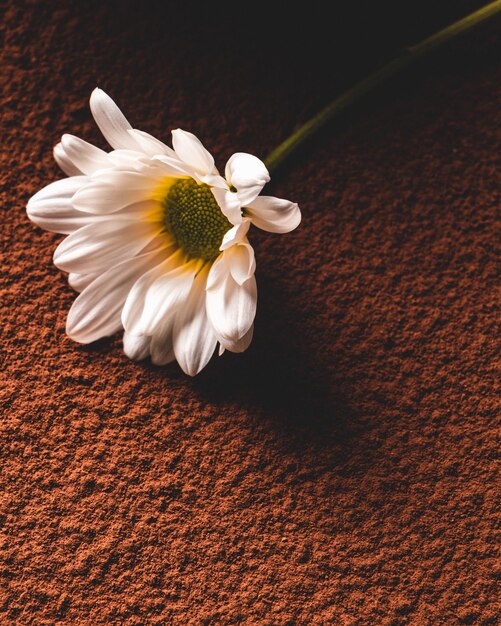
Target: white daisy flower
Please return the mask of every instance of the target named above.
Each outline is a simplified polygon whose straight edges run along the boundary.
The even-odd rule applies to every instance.
[[[236,153],[227,162],[224,177],[219,174],[211,155],[194,135],[180,129],[172,131],[173,149],[145,132],[133,128],[110,97],[100,89],[94,89],[90,99],[90,106],[94,119],[113,151],[106,152],[74,136],[65,134],[54,150],[54,158],[68,177],[48,185],[28,200],[27,214],[34,223],[49,231],[67,235],[54,252],[54,264],[68,273],[69,284],[79,293],[69,312],[65,329],[69,337],[80,343],[89,343],[124,329],[124,352],[132,359],[139,360],[150,356],[154,364],[163,365],[175,360],[188,375],[195,375],[207,364],[219,342],[221,351],[243,352],[252,338],[257,299],[254,252],[247,238],[250,224],[272,233],[286,233],[297,227],[301,219],[298,204],[259,194],[270,178],[264,163],[250,154]]]

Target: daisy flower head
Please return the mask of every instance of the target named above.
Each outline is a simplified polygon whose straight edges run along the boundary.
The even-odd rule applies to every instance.
[[[219,343],[219,351],[243,352],[251,343],[257,300],[254,251],[246,236],[251,225],[273,233],[286,233],[297,227],[302,219],[298,205],[283,199],[259,195],[270,178],[266,166],[256,156],[237,152],[227,162],[223,177],[216,168],[213,157],[192,133],[179,129],[172,131],[172,149],[147,133],[133,128],[111,98],[97,87],[89,99],[93,117],[112,150],[107,152],[73,135],[65,134],[54,149],[55,160],[68,177],[49,184],[30,199],[27,206],[28,217],[37,225],[49,231],[67,235],[54,252],[54,264],[68,274],[69,284],[79,293],[68,314],[66,328],[67,336],[80,343],[89,343],[124,329],[123,342],[125,354],[136,361],[151,356],[152,363],[163,365],[175,360],[188,375],[195,375],[207,364]]]

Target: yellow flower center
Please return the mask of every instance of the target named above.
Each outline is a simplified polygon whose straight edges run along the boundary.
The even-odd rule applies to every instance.
[[[220,254],[219,248],[225,233],[233,226],[222,212],[208,185],[203,183],[199,184],[191,178],[177,180],[168,189],[167,194],[163,200],[164,212],[164,220],[167,230],[174,238],[178,244],[189,257],[212,261]]]

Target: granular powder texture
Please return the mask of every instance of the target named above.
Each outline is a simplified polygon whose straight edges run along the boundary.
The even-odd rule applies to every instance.
[[[35,228],[25,217],[25,203],[39,188],[62,176],[52,158],[52,147],[66,131],[105,147],[88,111],[88,96],[97,84],[114,97],[134,125],[168,142],[168,130],[179,127],[194,132],[214,154],[221,170],[232,152],[246,151],[263,157],[332,96],[402,47],[427,35],[480,3],[441,3],[441,9],[420,7],[395,29],[374,17],[390,3],[378,3],[366,20],[339,11],[338,21],[288,12],[282,16],[231,14],[212,6],[192,13],[180,3],[126,2],[40,2],[2,3],[0,26],[0,196],[2,212],[0,538],[0,624],[25,626],[178,625],[321,626],[325,625],[497,625],[495,540],[496,384],[496,211],[499,207],[499,73],[495,64],[499,43],[494,24],[471,33],[378,94],[360,110],[327,131],[275,176],[268,193],[299,202],[304,223],[288,236],[251,232],[256,251],[259,300],[254,343],[245,354],[217,357],[197,379],[186,377],[175,364],[162,368],[126,360],[117,336],[83,347],[65,337],[65,319],[75,295],[51,260],[60,237]],[[319,59],[332,59],[329,76]]]

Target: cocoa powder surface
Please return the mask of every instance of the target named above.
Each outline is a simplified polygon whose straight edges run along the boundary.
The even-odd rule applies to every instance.
[[[52,252],[62,237],[35,228],[24,215],[27,199],[44,185],[63,176],[51,158],[52,147],[66,131],[105,147],[88,111],[88,96],[97,84],[112,95],[135,126],[167,141],[170,129],[180,127],[198,134],[222,168],[233,151],[248,151],[262,157],[334,95],[399,49],[480,4],[472,2],[448,3],[400,17],[397,29],[375,14],[363,21],[339,9],[340,20],[329,26],[323,17],[257,15],[242,6],[230,14],[217,7],[190,10],[177,3],[7,3],[1,4],[0,37],[0,196],[2,213],[0,559],[0,623],[27,625],[244,624],[266,626],[345,624],[498,624],[495,535],[498,384],[495,218],[499,205],[499,36],[494,24],[473,32],[376,95],[359,110],[324,132],[276,175],[268,193],[299,202],[304,220],[295,232],[282,236],[254,231],[259,299],[254,342],[246,354],[217,356],[197,379],[186,377],[175,364],[162,368],[126,360],[117,336],[83,347],[65,337],[65,317],[76,295],[52,263]]]

